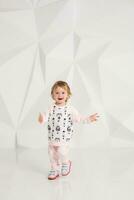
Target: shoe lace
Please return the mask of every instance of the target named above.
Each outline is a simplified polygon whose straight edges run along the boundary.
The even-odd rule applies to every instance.
[[[50,170],[49,175],[55,175],[56,171],[54,170]]]

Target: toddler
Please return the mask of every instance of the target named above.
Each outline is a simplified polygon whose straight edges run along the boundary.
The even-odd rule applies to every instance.
[[[74,122],[83,122],[88,123],[92,122],[97,121],[98,116],[99,117],[97,113],[94,114],[90,116],[86,116],[86,117],[80,115],[78,112],[68,101],[71,95],[71,91],[69,86],[66,82],[62,81],[57,81],[52,87],[51,91],[51,95],[54,101],[53,105],[51,106],[49,110],[45,113],[40,114],[38,120],[41,124],[43,124],[47,121],[48,135],[48,151],[51,165],[51,169],[49,173],[48,178],[49,180],[53,180],[60,176],[58,175],[66,176],[70,173],[71,169],[72,162],[69,160],[68,156],[70,143],[72,139],[73,133],[73,126]]]

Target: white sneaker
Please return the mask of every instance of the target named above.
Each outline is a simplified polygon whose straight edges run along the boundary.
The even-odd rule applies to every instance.
[[[71,169],[71,161],[69,159],[68,163],[63,163],[62,165],[61,174],[62,176],[66,176],[70,173]]]
[[[50,180],[54,180],[59,177],[59,174],[57,170],[53,169],[51,169],[49,173],[48,178]]]

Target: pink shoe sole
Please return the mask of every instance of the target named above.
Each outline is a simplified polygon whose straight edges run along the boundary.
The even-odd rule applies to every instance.
[[[59,177],[59,174],[54,177],[53,178],[49,177],[48,176],[48,180],[54,180]]]

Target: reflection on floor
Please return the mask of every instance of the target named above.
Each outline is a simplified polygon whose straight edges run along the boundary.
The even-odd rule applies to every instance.
[[[88,149],[73,149],[71,152],[71,157],[73,161],[73,166],[72,173],[67,177],[61,177],[54,181],[47,180],[47,175],[49,168],[49,164],[47,152],[47,149],[18,149],[16,153],[15,151],[10,149],[6,150],[2,149],[0,151],[0,200],[68,200],[74,200],[72,199],[83,200],[129,200],[134,199],[134,192],[133,188],[134,182],[134,149],[122,149],[90,148]]]

